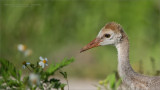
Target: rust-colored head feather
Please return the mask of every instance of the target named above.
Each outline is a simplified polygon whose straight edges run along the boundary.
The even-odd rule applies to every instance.
[[[110,29],[117,33],[119,33],[123,31],[121,25],[115,22],[109,22],[111,23],[107,23],[104,27],[103,29],[106,30]]]

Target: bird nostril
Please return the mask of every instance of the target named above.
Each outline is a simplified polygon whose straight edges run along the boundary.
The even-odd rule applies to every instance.
[[[95,43],[90,43],[90,45],[93,45]]]

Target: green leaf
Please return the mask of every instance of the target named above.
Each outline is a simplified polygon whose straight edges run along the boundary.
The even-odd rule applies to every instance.
[[[22,83],[21,82],[20,80],[21,76],[21,71],[16,69],[16,67],[11,63],[7,60],[5,59],[0,58],[0,62],[1,66],[0,70],[0,74],[3,78],[1,79],[5,82],[2,83],[6,83],[7,86],[12,87],[20,87]],[[13,78],[17,80],[15,80],[11,79]]]
[[[64,72],[60,71],[60,72],[63,76],[66,80],[67,78],[67,72]]]
[[[17,81],[13,80],[9,80],[7,83],[7,85],[11,87],[15,86],[16,87],[20,87],[20,85]]]
[[[113,90],[115,87],[116,77],[115,79],[115,74],[111,74],[111,75],[109,80],[110,86]]]
[[[52,78],[51,80],[50,78],[51,87],[52,87],[56,89],[62,88],[60,89],[63,90],[64,90],[64,86],[65,88],[66,84],[61,83],[59,79]]]
[[[1,72],[0,75],[1,75],[5,78],[3,79],[7,79],[11,76],[15,78],[16,79],[17,79],[21,76],[19,76],[19,72],[12,63],[11,64],[8,60],[0,58],[0,62],[1,66],[0,71]]]
[[[64,87],[67,85],[65,84],[61,84],[60,86],[61,90],[64,90]]]
[[[107,77],[103,82],[105,88],[107,88],[107,85],[109,82],[110,88],[115,89],[115,85],[116,79],[115,73],[108,75]]]
[[[54,87],[55,88],[57,89],[60,88],[61,83],[59,82],[55,82]]]
[[[54,82],[59,82],[61,80],[53,78],[51,80],[50,78],[50,83],[52,82],[56,83]]]
[[[20,69],[18,75],[19,73],[19,77],[18,79],[20,82],[21,78],[22,72]]]
[[[73,58],[69,59],[64,58],[66,59],[63,60],[59,63],[55,65],[51,65],[46,72],[51,75],[55,73],[53,72],[55,72],[60,69],[69,64],[73,62],[75,60]]]
[[[30,66],[32,69],[36,69],[35,68],[34,64],[30,64]]]
[[[0,85],[2,85],[5,81],[2,79],[0,79]]]
[[[122,81],[120,78],[116,83],[116,88],[118,88]]]

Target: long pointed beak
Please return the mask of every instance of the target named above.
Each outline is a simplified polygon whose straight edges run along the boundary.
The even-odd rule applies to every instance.
[[[92,48],[100,46],[99,44],[101,41],[101,39],[99,38],[97,38],[95,39],[85,46],[81,49],[80,53]]]

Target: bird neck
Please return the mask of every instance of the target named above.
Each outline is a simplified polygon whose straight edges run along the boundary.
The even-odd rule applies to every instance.
[[[134,71],[131,66],[129,62],[129,46],[128,37],[126,36],[122,39],[124,40],[120,40],[122,41],[116,45],[116,46],[118,53],[118,72],[123,81],[125,82],[125,81],[129,83],[127,80],[134,74]]]

